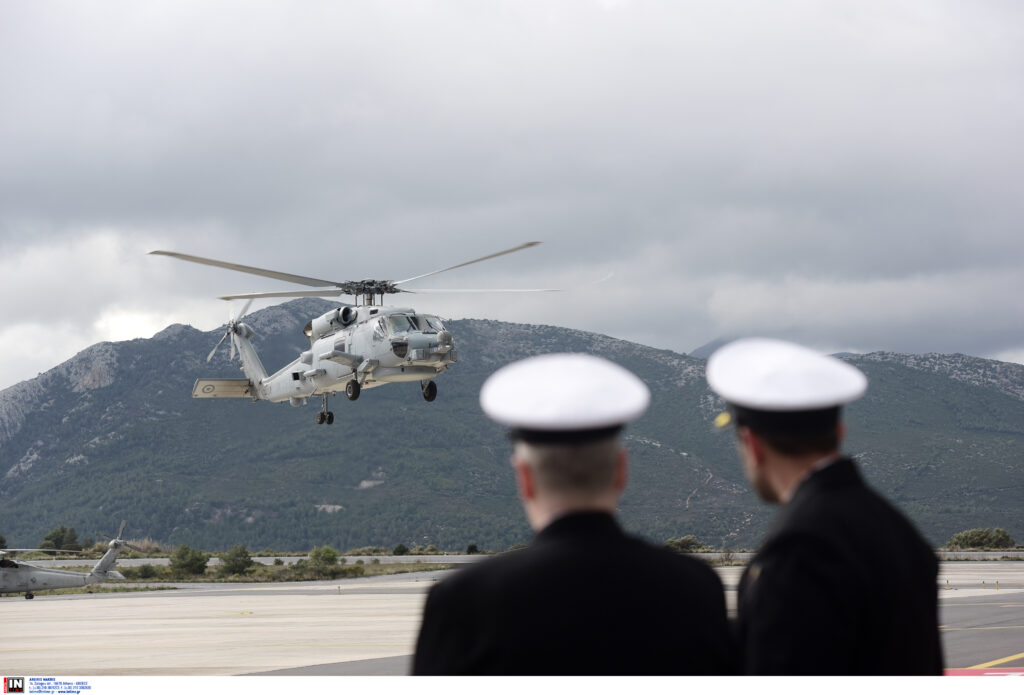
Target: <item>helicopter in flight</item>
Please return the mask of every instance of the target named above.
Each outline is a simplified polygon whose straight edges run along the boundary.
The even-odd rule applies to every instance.
[[[112,569],[120,552],[124,546],[130,546],[121,538],[127,521],[122,521],[117,537],[110,539],[108,549],[88,574],[81,572],[42,568],[23,562],[15,562],[6,556],[15,552],[27,552],[46,549],[18,549],[0,550],[0,595],[8,593],[25,593],[25,599],[34,599],[34,591],[63,588],[78,587],[115,579],[123,580],[124,576]]]
[[[287,402],[296,408],[305,404],[310,397],[321,396],[322,406],[316,417],[316,424],[334,424],[334,414],[329,407],[329,395],[342,391],[350,402],[358,399],[362,390],[396,382],[419,382],[423,398],[430,403],[438,396],[434,378],[449,369],[457,360],[454,337],[439,317],[404,307],[382,305],[386,294],[441,292],[552,292],[558,289],[408,290],[401,285],[535,246],[541,242],[531,242],[442,269],[401,280],[329,281],[163,250],[149,252],[189,262],[218,267],[304,285],[315,289],[236,294],[219,297],[225,300],[248,300],[241,312],[229,319],[224,335],[207,357],[208,363],[225,340],[230,338],[232,361],[237,349],[245,378],[198,378],[193,389],[193,398],[250,398],[254,401]],[[351,294],[357,303],[345,304],[309,321],[303,330],[311,345],[293,361],[269,375],[253,345],[254,330],[241,321],[254,299],[290,297],[339,297]]]

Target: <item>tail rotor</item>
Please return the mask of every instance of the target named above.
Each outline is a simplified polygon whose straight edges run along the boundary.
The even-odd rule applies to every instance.
[[[221,345],[230,335],[231,338],[231,344],[229,360],[233,361],[236,353],[235,336],[238,332],[238,327],[242,319],[248,311],[254,299],[250,298],[245,304],[240,312],[236,315],[229,316],[229,320],[226,325],[226,329],[224,334],[209,354],[206,361],[210,362]]]
[[[145,550],[129,543],[123,539],[123,534],[126,524],[126,520],[122,520],[121,524],[118,531],[117,536],[112,538],[104,533],[97,532],[98,535],[109,541],[110,547],[119,547],[124,546],[143,554],[147,554]]]

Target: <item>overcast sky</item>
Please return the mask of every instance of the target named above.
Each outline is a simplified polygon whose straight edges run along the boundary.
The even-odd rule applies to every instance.
[[[145,254],[166,249],[330,279],[403,279],[536,239],[540,247],[425,280],[421,287],[567,287],[555,295],[404,296],[399,303],[445,315],[561,325],[685,352],[721,336],[786,336],[828,351],[958,352],[1024,363],[1024,5],[1016,1],[683,2],[672,1],[230,2],[0,1],[0,389],[37,375],[97,341],[146,337],[174,322],[211,330],[228,318],[223,293],[287,289],[286,284]]]

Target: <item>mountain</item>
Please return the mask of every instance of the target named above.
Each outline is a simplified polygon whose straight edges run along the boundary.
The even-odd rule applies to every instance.
[[[204,358],[223,332],[173,325],[150,339],[96,344],[51,371],[0,392],[0,531],[12,546],[30,547],[59,524],[75,527],[81,537],[114,530],[126,518],[130,535],[218,550],[240,542],[248,547],[300,550],[327,543],[338,548],[427,544],[458,550],[470,543],[497,550],[531,537],[516,498],[505,431],[482,416],[476,397],[483,380],[499,366],[529,355],[560,350],[601,354],[635,371],[653,390],[651,411],[626,431],[632,464],[630,485],[620,507],[625,526],[656,541],[690,534],[719,547],[756,547],[775,512],[750,493],[738,463],[731,432],[711,425],[723,403],[707,390],[702,359],[575,330],[483,320],[450,321],[460,361],[437,380],[439,395],[433,404],[423,401],[417,384],[396,384],[365,391],[357,402],[334,398],[335,425],[316,426],[317,401],[303,407],[245,401],[193,400],[190,393],[196,377],[240,375],[223,347],[209,365]],[[847,451],[857,455],[869,480],[908,513],[936,546],[965,528],[998,526],[1023,537],[1024,366],[963,356],[875,353],[846,358],[867,373],[871,383],[867,396],[847,408]],[[258,334],[255,343],[270,371],[284,365],[309,345],[301,330],[308,320],[336,305],[319,300],[298,300],[250,314],[246,320]]]

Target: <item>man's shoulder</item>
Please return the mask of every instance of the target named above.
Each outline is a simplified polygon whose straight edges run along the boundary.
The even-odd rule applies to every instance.
[[[513,586],[532,585],[541,577],[579,573],[589,576],[611,576],[622,571],[637,582],[648,578],[669,581],[705,582],[714,587],[720,587],[720,581],[712,568],[704,562],[652,544],[643,539],[623,533],[613,537],[605,538],[603,544],[575,543],[568,539],[531,545],[525,548],[490,557],[458,570],[438,583],[443,592],[456,592],[463,595],[508,591]]]
[[[774,556],[798,557],[806,552],[814,565],[827,561],[822,556],[829,554],[829,563],[837,566],[841,564],[863,566],[889,561],[900,563],[920,560],[927,562],[933,554],[914,524],[891,502],[856,475],[847,477],[841,484],[832,484],[836,480],[808,486],[784,508],[758,554],[761,560]]]
[[[530,547],[489,556],[466,566],[461,567],[437,583],[434,588],[443,587],[443,589],[464,591],[475,586],[484,587],[498,583],[512,581],[514,577],[534,562],[534,553]]]
[[[638,537],[627,536],[626,543],[635,559],[652,567],[666,571],[689,575],[701,575],[717,580],[717,576],[712,568],[703,561],[651,543]]]
[[[844,517],[856,517],[863,526],[881,523],[905,522],[905,518],[899,510],[865,481],[852,459],[844,458],[822,470],[814,473],[798,490],[791,502],[784,507],[783,518],[788,525],[807,527],[808,531],[827,523],[828,519],[840,519]]]

